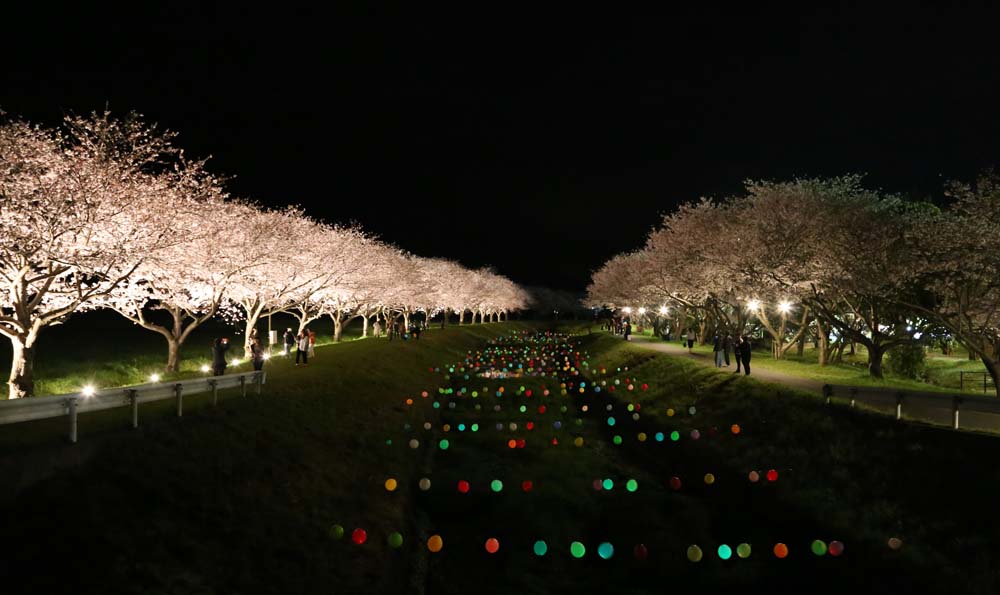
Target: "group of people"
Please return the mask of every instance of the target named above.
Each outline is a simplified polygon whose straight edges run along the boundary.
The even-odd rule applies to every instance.
[[[396,337],[400,337],[404,340],[411,338],[419,340],[421,332],[426,328],[426,322],[417,320],[411,322],[408,329],[402,320],[397,319],[388,323],[385,330],[387,338],[391,340]],[[373,326],[373,335],[381,338],[383,329],[381,324],[377,319]]]
[[[752,345],[748,336],[738,336],[716,334],[713,339],[713,350],[716,367],[730,366],[730,353],[734,355],[737,375],[741,370],[741,364],[745,375],[750,375],[750,363],[752,352]],[[694,332],[689,330],[686,337],[689,351],[693,348],[694,340]]]
[[[224,374],[228,364],[226,355],[230,347],[229,338],[223,337],[214,339],[211,350],[212,352],[212,371],[214,376],[220,376]],[[250,340],[251,360],[254,371],[261,371],[265,360],[265,352],[254,333]]]
[[[607,321],[603,328],[614,334],[622,335],[626,341],[630,340],[632,329],[631,320],[627,317],[610,317]]]
[[[294,347],[296,350],[296,366],[300,365],[308,365],[308,359],[315,356],[315,332],[310,329],[305,329],[297,334],[293,333],[292,329],[289,326],[283,336],[284,350],[285,355],[289,355]]]

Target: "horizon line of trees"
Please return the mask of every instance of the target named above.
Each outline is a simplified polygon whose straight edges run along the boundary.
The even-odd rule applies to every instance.
[[[245,350],[248,354],[258,320],[284,311],[296,317],[300,329],[326,315],[333,319],[337,341],[346,322],[362,317],[366,335],[370,320],[409,322],[411,314],[457,313],[461,325],[470,312],[472,322],[498,320],[529,305],[529,293],[491,268],[469,269],[452,260],[415,256],[377,238],[357,226],[332,225],[310,218],[300,207],[268,208],[227,194],[225,180],[206,171],[205,160],[191,160],[173,142],[176,135],[147,123],[135,112],[119,120],[107,112],[66,116],[61,128],[47,128],[16,119],[0,119],[0,332],[13,346],[8,399],[34,395],[33,367],[37,340],[44,328],[61,323],[76,312],[101,308],[111,309],[141,327],[162,336],[167,344],[166,371],[177,370],[181,345],[197,327],[216,316],[245,321]]]
[[[883,356],[890,350],[926,345],[933,340],[954,340],[983,362],[995,385],[1000,385],[1000,218],[1000,176],[988,169],[972,183],[952,181],[946,185],[947,206],[941,206],[863,187],[861,176],[797,179],[785,182],[747,181],[745,195],[688,203],[665,215],[659,226],[650,231],[642,248],[614,256],[593,273],[586,300],[587,305],[614,308],[633,306],[669,307],[674,323],[695,330],[703,342],[710,332],[745,334],[752,328],[770,339],[774,358],[781,358],[794,346],[801,346],[807,337],[816,342],[820,365],[825,365],[849,343],[866,346],[870,376],[882,378]]]

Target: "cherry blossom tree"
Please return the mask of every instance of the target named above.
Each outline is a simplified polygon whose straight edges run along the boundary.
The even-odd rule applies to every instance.
[[[172,217],[193,200],[184,184],[199,167],[183,161],[181,152],[170,144],[174,135],[147,124],[136,113],[118,121],[106,113],[68,117],[61,130],[48,129],[17,120],[4,121],[0,129],[0,332],[12,342],[13,358],[9,382],[9,398],[31,397],[34,391],[33,368],[37,338],[46,327],[63,322],[74,312],[92,307],[96,299],[111,292],[157,251],[185,240],[185,231],[171,229]]]

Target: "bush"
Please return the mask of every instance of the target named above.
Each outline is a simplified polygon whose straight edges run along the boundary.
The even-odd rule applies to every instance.
[[[905,344],[894,348],[887,353],[887,367],[892,374],[902,377],[916,379],[923,377],[926,369],[925,360],[925,351],[923,345],[919,344]]]

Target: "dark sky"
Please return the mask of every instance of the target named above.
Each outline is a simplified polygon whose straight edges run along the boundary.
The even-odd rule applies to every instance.
[[[870,185],[921,196],[939,195],[943,179],[969,177],[984,166],[1000,163],[1000,45],[996,40],[996,15],[912,7],[874,15],[864,2],[833,8],[765,11],[761,2],[737,12],[722,4],[655,14],[575,8],[544,14],[532,9],[454,10],[401,12],[356,6],[354,13],[269,2],[270,8],[180,8],[171,3],[143,10],[137,2],[128,14],[81,7],[15,15],[4,9],[0,108],[34,121],[55,123],[65,111],[135,110],[180,133],[179,144],[193,155],[213,155],[212,168],[235,177],[231,191],[267,204],[301,203],[312,214],[336,223],[354,220],[383,238],[421,255],[454,257],[471,266],[490,264],[519,282],[582,290],[591,270],[616,252],[637,247],[660,213],[683,201],[738,192],[744,179],[867,172]]]

